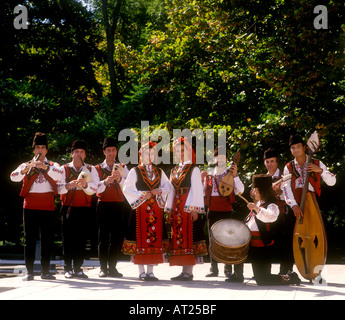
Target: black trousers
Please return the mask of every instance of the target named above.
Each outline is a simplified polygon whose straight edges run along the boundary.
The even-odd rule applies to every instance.
[[[220,220],[225,219],[238,219],[238,218],[232,211],[220,212],[212,211],[208,211],[208,218],[209,228],[211,228],[213,224]],[[211,268],[211,272],[219,273],[218,266],[218,262],[210,255]],[[238,264],[234,265],[234,272],[238,275],[243,275],[243,263]],[[224,268],[224,272],[232,274],[232,265],[230,264],[226,264]]]
[[[271,274],[271,263],[275,250],[275,245],[270,246],[260,247],[250,247],[249,253],[249,257],[252,263],[252,267],[255,280],[258,285],[281,285],[283,284],[281,275]]]
[[[65,264],[65,272],[74,270],[76,273],[80,271],[85,258],[86,241],[86,237],[88,225],[88,221],[90,218],[90,207],[71,207],[71,211],[67,215],[68,207],[64,205],[61,209],[62,221],[62,229],[63,249]]]
[[[101,270],[106,271],[108,267],[112,269],[116,268],[117,263],[120,256],[126,228],[126,224],[124,222],[124,202],[98,202],[96,207],[98,226],[98,253],[100,262]]]
[[[49,268],[51,256],[52,247],[53,223],[53,211],[40,210],[26,209],[24,207],[23,211],[24,233],[24,256],[27,270],[29,274],[34,274],[34,266],[36,246],[36,240],[40,239],[41,245],[41,273],[45,274],[49,273]]]
[[[287,206],[287,214],[284,214],[282,218],[282,225],[277,239],[278,255],[280,262],[280,274],[285,274],[289,271],[293,270],[294,259],[293,252],[293,232],[296,220],[292,209]]]

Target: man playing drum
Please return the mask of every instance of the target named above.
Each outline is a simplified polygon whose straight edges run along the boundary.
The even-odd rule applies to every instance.
[[[237,166],[235,162],[232,165],[228,170],[226,166],[227,162],[226,151],[217,147],[214,152],[214,161],[216,165],[213,171],[209,174],[203,171],[203,177],[205,193],[205,203],[208,208],[208,221],[209,231],[214,223],[222,219],[237,219],[233,212],[232,207],[235,202],[235,194],[243,193],[244,189],[244,186],[237,174]],[[234,272],[232,275],[232,265],[225,265],[224,274],[228,277],[227,281],[234,282],[243,282],[243,264],[238,264],[234,265]],[[231,171],[234,177],[234,187],[232,193],[228,196],[221,196],[219,192],[219,185],[221,180]],[[217,262],[210,254],[210,260],[211,264],[210,273],[205,276],[207,277],[217,277],[219,272]]]
[[[272,188],[272,179],[270,175],[263,174],[253,175],[253,186],[255,193],[256,203],[248,203],[247,207],[251,212],[247,219],[247,225],[252,234],[250,251],[249,252],[249,257],[251,261],[255,280],[258,285],[279,285],[300,284],[300,280],[295,272],[291,272],[281,275],[271,274],[271,263],[274,250],[276,236],[275,232],[277,219],[279,215],[279,208],[276,202],[276,196]]]

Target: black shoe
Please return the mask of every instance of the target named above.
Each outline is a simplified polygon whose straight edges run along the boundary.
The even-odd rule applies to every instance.
[[[232,274],[225,280],[226,282],[239,283],[243,283],[244,279],[243,275],[240,275],[235,273],[233,274]]]
[[[82,272],[84,271],[78,271],[80,272],[74,273],[73,277],[81,279],[87,279],[88,277],[87,275]]]
[[[48,274],[41,274],[41,279],[46,280],[54,280],[56,279],[55,276],[54,276],[50,273],[46,273]]]
[[[298,276],[295,272],[290,272],[289,271],[288,276],[290,276],[290,284],[299,286],[301,282],[300,278]]]
[[[147,274],[145,280],[146,281],[158,281],[158,278],[153,275],[155,274],[151,273],[149,274]]]
[[[139,276],[139,280],[144,281],[146,281],[147,275],[145,272],[142,272]]]
[[[191,275],[187,273],[181,273],[181,274],[175,277],[171,278],[171,280],[176,281],[192,281],[193,279],[193,275]]]
[[[22,280],[25,281],[30,281],[34,280],[34,275],[32,274],[26,274],[23,278]]]
[[[122,278],[123,276],[124,275],[119,272],[118,271],[115,267],[114,269],[109,269],[108,276],[111,277],[118,278]]]

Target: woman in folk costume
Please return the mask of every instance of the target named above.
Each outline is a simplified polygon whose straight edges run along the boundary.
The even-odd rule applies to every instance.
[[[251,211],[247,221],[247,225],[252,232],[251,245],[249,255],[252,265],[255,280],[258,285],[300,285],[300,280],[295,272],[289,272],[286,274],[271,274],[271,263],[274,251],[276,236],[277,219],[279,215],[279,208],[276,202],[276,196],[272,188],[272,177],[267,174],[258,174],[253,176],[253,186],[255,194],[256,203],[248,203],[247,207]]]
[[[123,188],[123,193],[134,211],[132,212],[130,220],[130,231],[129,238],[124,241],[123,248],[123,252],[133,256],[133,262],[139,266],[139,278],[143,281],[153,281],[158,280],[153,273],[153,266],[163,262],[163,255],[168,246],[167,234],[165,228],[164,213],[163,209],[167,195],[172,189],[171,185],[164,171],[152,164],[157,158],[156,143],[149,142],[141,147],[139,152],[140,158],[140,162],[139,166],[132,168],[129,172]],[[146,273],[144,265],[148,265]]]
[[[170,179],[174,188],[168,197],[165,209],[167,213],[167,220],[171,225],[172,233],[170,259],[169,260],[170,266],[182,266],[182,273],[175,277],[170,280],[192,281],[193,277],[193,267],[198,260],[202,262],[202,256],[207,254],[206,241],[204,240],[196,241],[202,238],[202,224],[197,224],[198,214],[205,214],[204,205],[204,194],[200,170],[195,164],[195,155],[193,150],[187,139],[181,137],[174,141],[173,148],[174,154],[181,163],[173,168],[171,174]],[[199,222],[203,221],[199,218]]]

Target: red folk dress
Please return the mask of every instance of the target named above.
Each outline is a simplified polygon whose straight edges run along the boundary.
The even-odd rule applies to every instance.
[[[172,266],[180,266],[195,265],[197,261],[202,262],[201,256],[207,255],[206,241],[203,239],[203,230],[200,217],[194,223],[191,219],[191,212],[205,213],[204,206],[204,198],[200,170],[189,161],[177,166],[172,170],[170,180],[173,186],[173,190],[168,196],[165,211],[171,214],[172,218],[172,226],[171,228],[172,234],[169,263]]]
[[[128,175],[124,184],[123,192],[133,211],[131,217],[130,229],[133,231],[124,242],[123,249],[124,254],[132,255],[134,264],[156,264],[164,262],[163,255],[168,250],[168,241],[164,234],[164,214],[163,210],[165,203],[166,196],[171,191],[171,185],[164,171],[153,165],[141,165],[130,170]],[[159,194],[147,200],[146,193],[153,189],[159,189]]]

